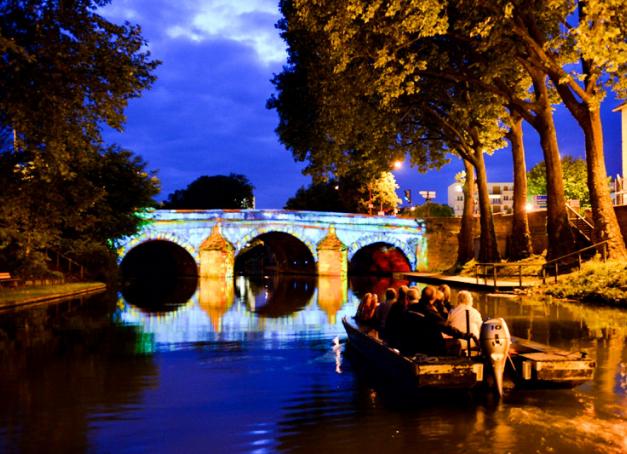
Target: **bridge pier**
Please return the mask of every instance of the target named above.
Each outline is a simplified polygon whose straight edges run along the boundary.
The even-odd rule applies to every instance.
[[[234,273],[235,249],[232,244],[225,239],[221,234],[219,224],[215,224],[212,229],[210,236],[200,245],[200,267],[199,274],[201,278],[214,277],[232,277]]]
[[[334,225],[330,226],[327,234],[320,242],[317,247],[318,257],[318,275],[325,276],[346,276],[348,269],[348,258],[347,247],[337,237]]]

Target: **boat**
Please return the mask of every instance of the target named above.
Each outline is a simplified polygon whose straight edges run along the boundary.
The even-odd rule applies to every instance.
[[[473,351],[461,356],[432,356],[419,353],[409,356],[390,346],[380,336],[378,330],[371,326],[357,321],[351,317],[346,316],[341,320],[348,336],[348,345],[360,355],[370,366],[404,386],[408,385],[418,390],[471,390],[496,388],[499,395],[503,395],[503,388],[530,387],[574,387],[592,379],[594,374],[595,362],[582,353],[571,353],[541,344],[510,336],[505,322],[502,318],[487,320],[482,326],[480,342],[483,354]]]

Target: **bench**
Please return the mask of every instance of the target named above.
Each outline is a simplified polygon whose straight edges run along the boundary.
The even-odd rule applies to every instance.
[[[21,281],[21,279],[13,278],[9,272],[0,272],[0,286],[7,284],[14,287],[18,285]]]

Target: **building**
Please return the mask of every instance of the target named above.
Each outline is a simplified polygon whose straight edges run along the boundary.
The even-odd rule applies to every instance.
[[[621,112],[621,151],[622,175],[617,175],[617,177],[614,181],[614,187],[612,188],[615,205],[620,205],[627,204],[627,184],[625,181],[627,174],[627,102],[626,102],[613,109],[613,112]]]
[[[496,182],[494,183],[488,183],[488,189],[493,213],[503,213],[510,214],[513,209],[513,182]],[[456,217],[463,215],[464,196],[461,184],[456,182],[448,186],[448,205],[453,208]],[[475,197],[474,213],[478,215],[479,213],[478,200],[478,192],[475,187],[474,199]]]

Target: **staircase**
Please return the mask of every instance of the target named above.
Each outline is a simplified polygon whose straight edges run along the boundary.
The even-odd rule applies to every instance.
[[[569,223],[574,232],[580,236],[588,246],[592,244],[593,233],[594,231],[594,226],[578,213],[578,212],[568,205],[566,205],[569,221]]]

